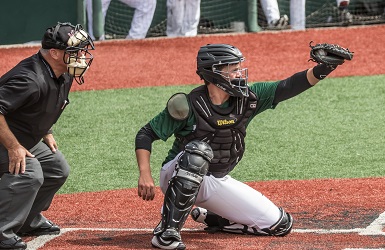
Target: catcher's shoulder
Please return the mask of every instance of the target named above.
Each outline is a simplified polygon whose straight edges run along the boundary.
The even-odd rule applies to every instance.
[[[183,93],[180,92],[175,94],[170,97],[167,103],[167,109],[172,118],[176,119],[177,120],[183,120],[187,119],[190,113],[190,107],[189,102],[187,96],[187,94]]]

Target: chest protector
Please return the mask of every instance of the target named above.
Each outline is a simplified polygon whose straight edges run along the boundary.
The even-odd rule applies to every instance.
[[[257,108],[257,96],[250,90],[248,98],[235,98],[231,97],[229,107],[225,108],[220,108],[212,104],[209,98],[207,88],[203,85],[193,90],[188,96],[188,98],[197,121],[195,130],[184,138],[180,138],[184,147],[189,142],[193,140],[200,140],[209,144],[214,152],[214,156],[210,164],[208,171],[216,177],[222,177],[228,174],[237,164],[241,159],[245,150],[244,138],[246,137],[246,125],[248,120]]]

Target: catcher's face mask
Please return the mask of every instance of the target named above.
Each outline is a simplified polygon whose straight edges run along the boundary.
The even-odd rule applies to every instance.
[[[232,89],[235,89],[235,91],[239,97],[244,96],[244,97],[248,97],[249,96],[248,89],[248,69],[246,68],[242,68],[242,62],[235,62],[233,63],[229,62],[231,63],[219,64],[214,64],[212,67],[213,72],[219,75],[229,84]]]

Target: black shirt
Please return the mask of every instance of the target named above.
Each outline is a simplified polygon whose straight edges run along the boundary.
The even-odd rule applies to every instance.
[[[0,78],[0,113],[3,114],[10,129],[18,140],[21,145],[28,149],[37,144],[59,118],[66,105],[69,103],[68,96],[74,78],[66,73],[57,78],[50,66],[39,52],[32,56],[23,60]]]

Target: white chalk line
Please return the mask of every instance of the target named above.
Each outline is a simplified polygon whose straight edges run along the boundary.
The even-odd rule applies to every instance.
[[[342,229],[294,229],[293,232],[298,233],[304,233],[327,234],[340,234],[357,233],[360,235],[385,235],[383,229],[385,226],[385,212],[384,212],[366,228]],[[27,250],[36,250],[43,246],[50,241],[68,232],[79,231],[112,231],[135,232],[152,232],[154,228],[65,228],[61,229],[61,233],[57,235],[50,235],[40,236],[28,242],[28,246]],[[342,250],[385,250],[384,248],[346,248]],[[201,231],[201,229],[191,229],[185,228],[181,231]]]

